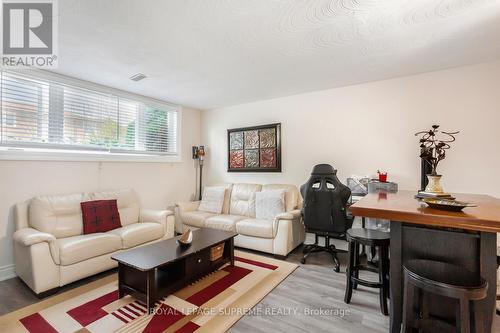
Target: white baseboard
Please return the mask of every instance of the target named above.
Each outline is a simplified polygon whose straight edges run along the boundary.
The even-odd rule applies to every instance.
[[[0,267],[0,281],[6,280],[11,278],[16,277],[15,268],[15,266],[13,265],[5,265],[7,266]]]

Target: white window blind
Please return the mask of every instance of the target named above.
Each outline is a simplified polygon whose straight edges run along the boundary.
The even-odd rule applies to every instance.
[[[178,111],[176,107],[165,104],[150,103],[90,89],[83,86],[71,85],[28,74],[3,71],[1,75],[1,145],[7,147],[15,147],[78,150],[97,150],[112,153],[166,155],[177,155],[177,123]]]

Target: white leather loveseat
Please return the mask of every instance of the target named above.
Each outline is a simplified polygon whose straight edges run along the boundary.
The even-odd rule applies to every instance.
[[[285,256],[305,241],[305,231],[300,212],[301,200],[297,187],[293,185],[270,184],[266,185],[242,183],[238,184],[225,184],[226,189],[222,209],[222,214],[216,214],[198,210],[201,201],[189,202],[179,202],[176,206],[176,228],[180,233],[186,226],[193,229],[203,227],[234,231],[239,234],[235,238],[235,246],[256,250],[273,254],[277,256]],[[270,190],[284,190],[285,212],[276,216],[272,219],[266,220],[256,219],[255,206],[255,193]]]
[[[173,212],[165,210],[150,210],[140,209],[138,198],[133,190],[125,189],[123,190],[52,196],[39,196],[15,206],[16,231],[13,236],[14,242],[15,269],[18,276],[37,294],[59,287],[77,280],[116,267],[117,263],[110,259],[111,255],[120,251],[174,236],[175,223]],[[116,199],[122,227],[102,233],[83,234],[83,226],[80,202],[101,199]]]

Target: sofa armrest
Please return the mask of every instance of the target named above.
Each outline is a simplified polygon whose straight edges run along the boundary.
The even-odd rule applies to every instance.
[[[174,232],[175,226],[175,217],[173,212],[169,210],[159,210],[145,209],[141,209],[140,213],[139,222],[150,222],[162,224],[164,229],[164,238],[170,238],[174,236],[175,230]]]
[[[13,237],[14,241],[15,241],[25,246],[29,246],[40,243],[45,242],[51,243],[56,241],[56,237],[51,234],[39,231],[35,229],[31,228],[25,228],[18,230],[14,233]]]
[[[53,235],[36,230],[32,228],[22,228],[15,232],[13,236],[13,244],[15,268],[16,273],[34,292],[38,294],[51,289],[59,287],[60,277],[59,257],[56,239]]]
[[[174,214],[172,211],[168,210],[161,210],[145,209],[141,209],[140,213],[140,217],[139,221],[142,222],[152,222],[161,223],[165,222],[168,216],[173,216]]]
[[[176,203],[176,207],[179,211],[180,213],[185,212],[195,211],[198,209],[200,202],[201,201],[191,201],[189,202],[178,202]]]
[[[14,242],[19,246],[27,248],[32,247],[38,244],[43,243],[47,243],[53,262],[58,265],[60,264],[59,249],[56,243],[56,239],[54,235],[47,233],[39,231],[33,228],[24,228],[16,231],[13,235]]]
[[[301,215],[301,211],[297,209],[277,215],[274,222],[276,230],[275,237],[273,243],[273,254],[283,256],[285,256],[299,245],[305,241],[305,229]]]
[[[297,209],[298,210],[294,210],[283,213],[280,214],[275,217],[276,220],[292,220],[297,219],[301,217],[301,211]]]

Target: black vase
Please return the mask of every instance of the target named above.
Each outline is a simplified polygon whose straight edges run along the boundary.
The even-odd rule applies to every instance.
[[[427,175],[432,173],[432,169],[429,163],[428,163],[423,159],[421,159],[421,186],[420,190],[423,191],[424,191],[428,183],[428,180]]]

